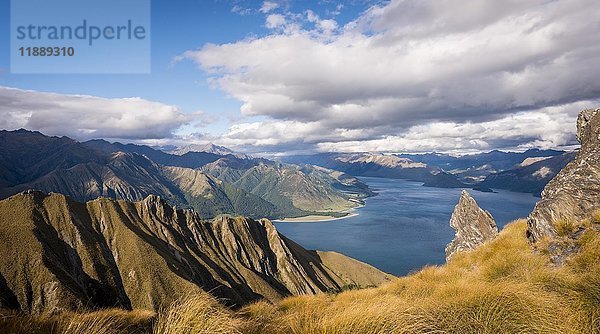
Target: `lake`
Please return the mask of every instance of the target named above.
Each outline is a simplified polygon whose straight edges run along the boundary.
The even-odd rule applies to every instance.
[[[451,214],[460,197],[461,189],[452,189],[423,187],[421,182],[394,179],[361,177],[378,195],[367,199],[365,206],[355,210],[358,215],[344,219],[325,222],[299,223],[275,223],[280,232],[306,248],[339,252],[370,264],[386,272],[396,275],[403,275],[429,264],[443,264],[445,260],[444,248],[454,238],[454,231],[449,225]],[[515,219],[526,217],[533,208],[538,199],[532,195],[499,190],[495,193],[486,193],[469,190],[480,206],[492,214],[500,228]]]

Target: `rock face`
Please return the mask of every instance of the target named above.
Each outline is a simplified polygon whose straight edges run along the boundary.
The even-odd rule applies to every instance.
[[[581,144],[581,148],[575,159],[571,162],[550,181],[542,192],[542,197],[528,218],[528,236],[533,243],[545,237],[555,237],[557,233],[555,223],[564,219],[579,225],[585,219],[590,217],[594,212],[600,210],[600,108],[581,111],[577,121],[577,138]]]
[[[345,285],[377,285],[392,277],[372,267],[339,254],[308,251],[278,233],[271,221],[223,217],[210,221],[201,220],[199,214],[189,210],[176,210],[157,196],[149,196],[138,203],[102,198],[85,203],[76,202],[61,194],[47,194],[35,191],[27,191],[0,201],[0,300],[1,306],[36,313],[115,306],[127,308],[156,310],[185,294],[207,291],[231,305],[240,305],[263,298],[273,301],[289,295],[315,294],[324,291],[341,289]]]
[[[471,197],[467,191],[463,190],[458,203],[455,208],[451,217],[450,225],[456,232],[455,237],[451,243],[447,245],[445,250],[447,262],[455,254],[459,252],[471,250],[491,239],[495,238],[498,234],[498,229],[494,220],[490,213],[480,208],[475,200]]]

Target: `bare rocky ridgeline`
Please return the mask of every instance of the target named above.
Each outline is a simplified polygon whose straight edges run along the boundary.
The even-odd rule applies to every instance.
[[[584,229],[582,223],[600,210],[600,109],[589,109],[581,112],[577,121],[577,137],[581,146],[576,158],[557,174],[547,185],[542,193],[542,197],[528,218],[528,237],[533,242],[539,241],[545,237],[554,238],[558,236],[556,225],[558,222],[571,224],[576,227],[572,232],[577,234]]]
[[[392,278],[371,266],[334,252],[308,251],[280,234],[270,221],[223,217],[210,221],[202,220],[195,211],[175,209],[155,195],[138,202],[101,198],[85,203],[76,202],[61,194],[27,191],[0,201],[0,307],[35,313],[114,307],[157,310],[185,294],[208,292],[231,305],[242,305],[262,298],[273,301],[289,295],[314,294],[331,290],[338,290],[347,285],[366,286],[377,285]]]
[[[452,256],[459,252],[472,250],[489,240],[495,238],[498,234],[498,229],[494,220],[490,213],[480,208],[477,203],[466,190],[463,190],[459,201],[454,210],[450,220],[450,225],[456,232],[455,237],[451,243],[447,245],[445,250],[446,256],[446,261],[450,260]]]

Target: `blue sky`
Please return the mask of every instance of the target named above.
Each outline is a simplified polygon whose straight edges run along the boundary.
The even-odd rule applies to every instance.
[[[152,43],[151,62],[151,74],[97,74],[38,74],[10,74],[10,56],[8,48],[3,47],[0,56],[0,86],[4,86],[30,90],[68,94],[83,94],[111,98],[138,97],[167,104],[179,106],[183,112],[190,113],[200,110],[210,115],[211,123],[200,129],[201,132],[221,133],[241,116],[239,110],[242,103],[218,89],[210,87],[203,72],[191,61],[172,62],[174,58],[186,51],[200,48],[207,43],[221,44],[234,42],[252,36],[264,36],[270,32],[265,26],[265,15],[259,11],[264,1],[208,0],[151,0]],[[309,8],[323,16],[335,16],[340,22],[349,21],[368,8],[369,1],[347,1],[338,15],[326,14],[336,10],[337,2],[285,1],[278,4],[287,11],[303,12]],[[0,33],[0,45],[10,45],[10,1],[1,1],[0,6],[0,14],[3,18]],[[185,127],[178,132],[193,132],[199,129]]]
[[[66,135],[82,140],[97,138],[162,145],[215,142],[245,152],[283,154],[314,151],[441,152],[463,153],[496,149],[513,150],[571,147],[575,144],[574,122],[579,110],[599,106],[600,25],[600,9],[593,0],[501,0],[487,3],[479,0],[389,0],[320,1],[156,0],[151,2],[152,45],[150,74],[127,75],[11,74],[9,47],[0,48],[0,128],[11,129],[23,127],[53,135]],[[0,2],[0,45],[10,45],[9,1]]]

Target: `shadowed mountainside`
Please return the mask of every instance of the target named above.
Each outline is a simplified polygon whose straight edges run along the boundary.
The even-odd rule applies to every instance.
[[[65,137],[49,137],[37,132],[20,130],[0,132],[0,199],[28,189],[62,193],[81,201],[88,201],[100,196],[131,201],[141,200],[150,194],[160,196],[175,206],[193,208],[205,218],[214,217],[220,214],[236,214],[258,218],[273,218],[296,217],[319,212],[341,211],[358,205],[350,199],[363,198],[373,194],[365,184],[355,179],[351,186],[324,173],[315,173],[297,166],[280,164],[264,159],[242,158],[231,155],[220,156],[203,152],[188,152],[181,155],[174,155],[155,150],[149,147],[130,144],[126,145],[98,140],[80,143]],[[209,175],[188,167],[201,167],[206,165]]]
[[[567,152],[560,155],[548,157],[532,158],[528,158],[511,169],[489,175],[485,179],[479,186],[483,188],[506,189],[511,191],[531,193],[539,197],[543,189],[548,182],[553,178],[570,162],[575,158],[577,152]]]
[[[150,196],[139,202],[116,201],[102,198],[82,204],[62,195],[29,191],[0,201],[0,233],[2,237],[0,271],[3,283],[0,287],[4,307],[15,308],[33,313],[114,306],[126,308],[155,310],[188,293],[207,291],[233,305],[241,305],[263,298],[273,301],[289,295],[300,295],[340,289],[347,285],[367,286],[380,284],[391,277],[370,266],[339,254],[308,251],[278,233],[270,221],[223,217],[210,221],[205,221],[192,211],[174,209],[158,197]]]

